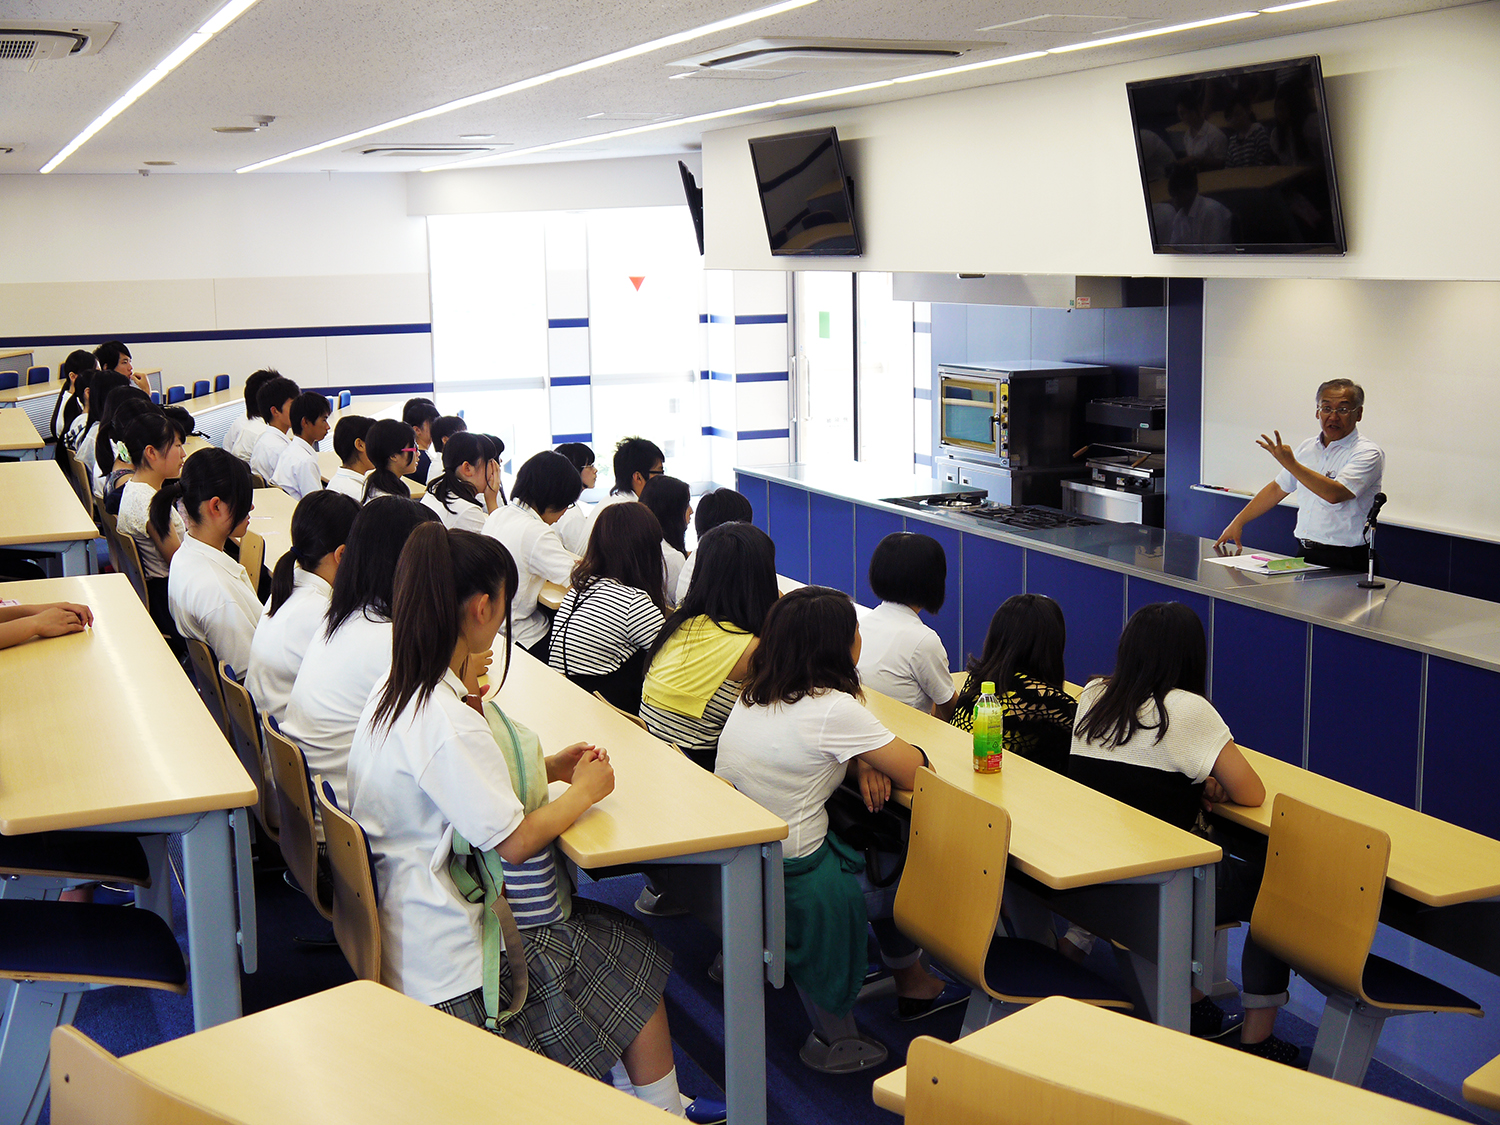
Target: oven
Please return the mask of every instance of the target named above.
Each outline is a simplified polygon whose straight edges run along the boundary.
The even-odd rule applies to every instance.
[[[990,367],[944,364],[937,369],[939,400],[939,454],[965,461],[991,464],[1015,471],[1072,467],[1074,451],[1083,443],[1084,404],[1110,388],[1112,377],[1108,367],[1060,362],[1024,361]]]

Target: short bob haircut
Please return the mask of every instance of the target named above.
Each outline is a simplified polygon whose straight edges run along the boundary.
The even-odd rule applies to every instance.
[[[1075,736],[1111,749],[1130,741],[1141,729],[1154,729],[1159,743],[1169,728],[1169,716],[1164,702],[1169,691],[1180,689],[1200,695],[1206,695],[1207,650],[1203,625],[1195,611],[1180,602],[1145,605],[1130,617],[1119,639],[1114,673],[1105,680],[1105,688],[1075,727]],[[1154,727],[1140,721],[1140,710],[1149,702],[1154,702],[1157,719]]]
[[[695,509],[694,524],[696,533],[700,537],[716,527],[729,522],[751,522],[753,518],[753,509],[749,499],[735,490],[728,487],[709,490],[701,496]]]
[[[595,464],[595,453],[589,445],[581,442],[563,442],[555,447],[555,451],[568,459],[581,474],[584,468]]]
[[[414,397],[406,402],[403,407],[401,420],[415,429],[419,429],[422,425],[435,421],[441,417],[441,412],[430,398],[422,397]]]
[[[373,419],[363,416],[347,414],[341,417],[334,430],[333,439],[333,448],[341,463],[347,465],[357,456],[356,442],[365,440],[368,432],[373,423]]]
[[[516,477],[512,491],[512,499],[541,514],[550,509],[565,510],[577,501],[583,490],[582,478],[567,458],[551,450],[544,450],[534,455],[522,465]]]
[[[846,593],[827,587],[805,585],[778,599],[768,612],[760,634],[760,644],[750,658],[750,671],[742,697],[747,705],[793,704],[806,697],[832,691],[860,698],[860,680],[852,653],[858,625],[854,604]]]
[[[901,532],[888,535],[881,540],[872,554],[869,571],[869,581],[874,594],[883,601],[916,607],[934,613],[940,611],[945,601],[947,564],[943,547],[932,537],[920,533]]]

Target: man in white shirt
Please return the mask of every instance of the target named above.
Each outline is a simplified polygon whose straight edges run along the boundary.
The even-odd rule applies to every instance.
[[[282,453],[290,442],[291,408],[300,391],[292,380],[279,376],[265,383],[258,395],[261,415],[266,420],[267,428],[256,441],[250,455],[250,468],[267,482],[271,481]]]
[[[568,535],[562,541],[569,551],[581,556],[584,552],[599,512],[613,504],[637,500],[647,481],[665,473],[663,452],[653,441],[637,436],[623,438],[618,444],[613,457],[615,483],[609,496],[596,505],[585,523],[568,525],[564,529]]]
[[[1263,434],[1256,443],[1274,457],[1282,470],[1237,514],[1214,545],[1222,552],[1240,553],[1244,526],[1296,491],[1299,503],[1295,533],[1308,563],[1363,571],[1368,563],[1363,528],[1382,482],[1384,451],[1360,433],[1356,425],[1361,419],[1365,391],[1351,380],[1339,378],[1324,382],[1318,389],[1316,414],[1320,423],[1320,433],[1294,449],[1283,443],[1278,430],[1270,438]]]
[[[1171,200],[1170,223],[1165,231],[1158,230],[1159,237],[1167,246],[1228,247],[1233,244],[1233,216],[1229,209],[1217,201],[1198,193],[1198,175],[1191,167],[1177,166],[1169,175],[1168,188]]]
[[[260,388],[279,373],[270,369],[262,369],[251,374],[246,380],[243,390],[245,405],[245,413],[232,422],[226,431],[222,446],[224,450],[233,453],[248,424],[254,419],[259,421],[257,397]],[[257,430],[257,437],[264,430]],[[253,450],[253,441],[249,447]],[[243,459],[248,460],[248,454]]]
[[[328,434],[331,408],[326,397],[309,390],[300,394],[293,402],[290,415],[292,438],[280,456],[270,482],[299,500],[323,487],[317,456],[318,443]]]

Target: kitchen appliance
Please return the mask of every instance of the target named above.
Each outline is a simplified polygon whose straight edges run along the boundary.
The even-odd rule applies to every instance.
[[[963,515],[1026,530],[1042,530],[1063,527],[1092,526],[1098,524],[1097,520],[1038,505],[1002,505],[988,501],[983,490],[938,495],[890,498],[887,502],[922,511],[939,511]]]
[[[1091,447],[1084,463],[1088,473],[1087,480],[1071,480],[1063,482],[1062,506],[1065,511],[1115,522],[1162,526],[1164,514],[1164,480],[1165,458],[1163,453],[1133,447],[1095,444]]]
[[[1074,453],[1084,443],[1085,403],[1112,390],[1113,376],[1108,367],[1055,361],[1022,361],[985,366],[942,364],[938,366],[938,450],[932,467],[938,478],[987,490],[991,500],[1003,504],[1061,506],[1061,481],[1084,476],[1084,468],[1074,460]]]

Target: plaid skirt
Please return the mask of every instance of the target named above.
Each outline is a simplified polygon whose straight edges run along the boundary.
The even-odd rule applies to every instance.
[[[528,996],[522,1011],[496,1032],[508,1040],[583,1073],[607,1082],[611,1069],[659,1006],[671,965],[671,953],[656,942],[640,924],[610,906],[576,897],[568,921],[521,930],[528,971]],[[482,989],[433,1006],[479,1027],[485,1023]],[[510,1003],[510,967],[502,956],[500,968],[500,1001],[502,1008]]]

